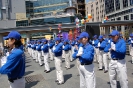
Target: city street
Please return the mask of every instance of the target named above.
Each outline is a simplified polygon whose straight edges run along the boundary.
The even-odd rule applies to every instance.
[[[40,67],[38,63],[34,62],[36,61],[34,60],[26,53],[26,71],[25,76],[27,81],[26,82],[26,88],[79,88],[80,83],[79,76],[76,75],[78,75],[78,71],[76,67],[76,61],[71,62],[71,69],[66,70],[65,67],[65,63],[63,58],[62,68],[64,72],[63,71],[65,83],[61,85],[57,85],[57,83],[55,83],[56,77],[56,73],[54,63],[54,61],[49,61],[50,63],[51,72],[49,73],[44,73],[44,66]],[[109,75],[108,73],[104,73],[104,71],[98,71],[98,64],[95,63],[96,82],[96,88],[110,88],[109,79]],[[129,88],[133,88],[133,64],[131,64],[130,59],[131,61],[131,57],[130,56],[126,56],[127,68],[127,72],[129,84]],[[0,78],[0,88],[9,88],[8,79],[7,81],[7,76],[5,75],[1,75]],[[118,81],[118,87],[116,88],[120,88],[119,83]]]

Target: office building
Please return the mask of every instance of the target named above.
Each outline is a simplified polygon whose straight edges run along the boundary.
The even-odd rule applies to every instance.
[[[75,21],[75,13],[77,13],[77,6],[79,6],[75,4],[77,4],[77,0],[0,0],[0,28],[6,28],[20,26],[38,25],[49,24],[67,23],[71,23]],[[83,11],[81,9],[82,14],[84,15]],[[83,1],[85,0],[80,0]],[[69,8],[70,7],[72,8]]]
[[[104,2],[104,0],[89,0],[89,1],[86,5],[86,14],[91,14],[92,15],[92,19],[89,20],[89,22],[102,22],[104,20],[105,16]],[[105,28],[104,27],[101,27],[99,28],[100,34],[105,34]]]
[[[105,16],[104,4],[104,0],[90,0],[86,5],[86,14],[91,14],[92,16],[92,20],[91,18],[90,22],[102,22]]]
[[[133,0],[104,0],[105,6],[105,13],[107,17],[108,15],[109,20],[112,21],[120,21],[133,20]],[[118,26],[114,28],[120,31],[122,31],[123,35],[124,34],[126,30],[131,29],[131,25],[129,29],[129,26]]]
[[[77,9],[77,13],[82,15],[82,17],[85,17],[86,15],[85,2],[85,0],[78,0],[76,1],[77,3],[76,2],[77,7],[76,5]]]
[[[26,10],[25,5],[25,0],[0,0],[0,28],[9,28],[16,27],[16,20],[18,15],[22,15],[20,16],[24,17],[24,13],[26,13],[26,12],[25,8]]]

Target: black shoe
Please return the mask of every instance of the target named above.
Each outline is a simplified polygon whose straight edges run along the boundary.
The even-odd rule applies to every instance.
[[[104,69],[99,69],[99,71],[102,71]]]
[[[55,80],[55,82],[60,82],[57,80]]]
[[[58,82],[57,84],[59,85],[64,84],[64,82],[60,83]]]
[[[45,73],[47,70],[44,70]]]
[[[71,68],[66,68],[66,70],[70,69]]]
[[[105,71],[103,72],[106,73],[109,71],[107,70]]]
[[[49,73],[51,71],[46,71],[46,73]]]
[[[44,64],[40,65],[40,66],[44,66],[42,65]]]

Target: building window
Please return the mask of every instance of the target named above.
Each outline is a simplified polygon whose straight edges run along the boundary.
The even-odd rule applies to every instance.
[[[94,18],[93,17],[92,22],[94,22]]]
[[[131,14],[131,20],[133,20],[133,14]]]
[[[93,7],[93,4],[90,6]]]
[[[91,14],[93,11],[94,10],[91,10]]]
[[[115,21],[115,18],[112,18],[111,21]]]
[[[133,3],[133,0],[130,0],[130,4],[132,7]]]
[[[105,1],[104,5],[105,3],[105,10],[106,14],[108,14],[114,11],[114,0],[103,0]]]
[[[117,26],[117,30],[120,31],[121,31],[121,26]]]
[[[116,7],[115,5],[116,9],[116,10],[120,10],[120,0],[115,0],[115,3]]]
[[[128,0],[123,0],[123,8],[128,7]]]
[[[98,7],[96,7],[96,10],[98,10]]]
[[[104,4],[102,6],[104,9]]]
[[[129,15],[125,15],[127,16],[124,16],[124,20],[129,20]]]
[[[121,17],[118,17],[117,19],[118,21],[121,20]]]
[[[96,5],[98,5],[98,2],[96,2]]]
[[[99,0],[100,3],[102,3],[102,0]]]

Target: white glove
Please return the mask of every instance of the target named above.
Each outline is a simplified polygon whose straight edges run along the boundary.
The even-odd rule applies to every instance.
[[[38,47],[39,46],[36,46],[36,50]]]
[[[79,47],[79,48],[78,52],[76,56],[81,56],[83,53],[83,47]]]
[[[63,44],[63,50],[65,46]]]
[[[1,68],[7,61],[7,56],[3,56],[1,60]]]
[[[43,47],[44,46],[41,46],[41,50]]]
[[[54,51],[56,49],[54,45],[53,50]]]
[[[100,47],[100,41],[98,44],[98,47]]]
[[[108,40],[108,43],[110,43],[110,40]]]
[[[94,40],[93,39],[92,44],[94,44]]]
[[[9,56],[9,52],[8,53],[7,51],[6,56]]]
[[[133,43],[133,40],[131,40],[131,43]]]
[[[115,45],[112,41],[111,43],[111,49],[116,50],[115,47]]]

